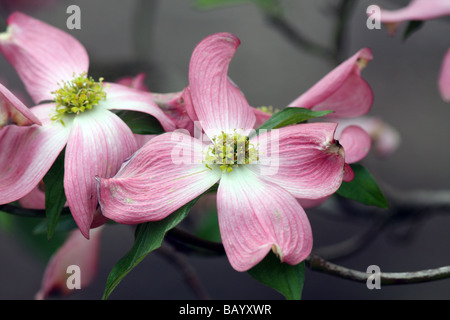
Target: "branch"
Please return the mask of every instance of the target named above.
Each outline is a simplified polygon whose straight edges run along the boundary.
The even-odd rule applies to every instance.
[[[445,279],[450,278],[450,266],[445,266],[440,268],[409,272],[388,273],[384,272],[380,272],[380,285],[393,285],[406,284],[421,283]],[[318,256],[312,255],[306,259],[306,264],[312,271],[317,271],[336,276],[341,278],[358,282],[366,282],[372,273],[363,272],[356,270],[347,268],[330,262]]]
[[[303,35],[296,30],[282,17],[275,15],[271,15],[267,14],[266,17],[269,22],[282,34],[292,43],[301,49],[305,50],[314,55],[317,55],[332,61],[335,62],[336,58],[333,50],[331,50],[316,43],[308,39]]]
[[[417,283],[421,283],[450,278],[450,266],[440,267],[440,268],[409,272],[390,273],[380,272],[380,283],[383,285],[393,285]],[[321,272],[339,277],[345,279],[360,282],[366,282],[369,277],[373,274],[347,268],[330,262],[316,255],[312,254],[305,260],[306,264],[311,270]],[[177,240],[176,243],[183,243],[192,247],[197,247],[201,246],[202,249],[205,249],[220,255],[225,253],[222,244],[215,242],[209,241],[193,236],[188,233],[175,228],[170,235],[172,237],[172,241]]]
[[[166,245],[163,245],[155,251],[161,255],[168,261],[176,267],[180,271],[184,278],[186,282],[191,289],[197,296],[199,298],[203,300],[209,300],[210,298],[208,294],[201,284],[198,278],[196,273],[189,263],[184,259],[185,258],[172,248]]]
[[[44,209],[34,209],[24,208],[9,204],[2,204],[4,205],[0,205],[0,211],[10,214],[11,214],[24,217],[36,218],[45,218],[46,216],[46,210]],[[66,207],[62,210],[61,214],[70,214],[70,209]]]

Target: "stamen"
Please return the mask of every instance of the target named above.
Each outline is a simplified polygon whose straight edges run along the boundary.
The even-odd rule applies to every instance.
[[[55,95],[56,113],[51,119],[55,122],[57,120],[64,124],[63,119],[66,114],[78,114],[86,111],[99,104],[100,101],[106,99],[106,92],[104,92],[103,81],[101,77],[97,83],[92,77],[88,78],[85,72],[77,77],[74,73],[74,79],[71,81],[64,81],[58,90],[51,93]]]
[[[261,106],[256,108],[262,111],[271,115],[272,115],[280,111],[279,109],[275,108],[272,106]]]
[[[249,143],[249,138],[236,132],[229,134],[223,132],[212,139],[213,143],[209,148],[206,155],[205,160],[206,167],[210,169],[212,165],[219,165],[220,169],[225,172],[231,172],[233,168],[241,164],[249,164],[259,160],[257,149],[253,145]]]

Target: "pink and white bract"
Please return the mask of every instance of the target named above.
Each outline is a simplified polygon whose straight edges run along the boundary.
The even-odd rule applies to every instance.
[[[2,117],[10,117],[15,114],[11,110],[19,110],[28,121],[19,123],[28,126],[17,126],[14,120],[0,130],[0,204],[8,203],[22,198],[34,189],[48,171],[61,151],[65,148],[65,161],[64,186],[68,204],[73,216],[83,235],[87,238],[98,206],[95,176],[110,177],[116,173],[124,160],[137,150],[138,146],[130,129],[113,111],[117,109],[138,111],[147,113],[158,119],[165,130],[169,131],[175,128],[173,123],[158,107],[147,93],[113,83],[96,82],[87,77],[89,59],[85,48],[72,36],[50,25],[20,13],[13,13],[7,20],[8,30],[0,35],[0,51],[16,70],[33,100],[38,105],[27,110],[5,90],[0,86],[2,102],[6,102],[7,110],[0,110]],[[80,89],[81,94],[73,94],[72,88]]]
[[[342,148],[336,144],[334,138],[336,123],[317,123],[296,125],[266,132],[254,137],[247,137],[253,130],[256,119],[254,112],[239,89],[228,77],[228,66],[240,43],[236,36],[226,33],[217,33],[206,38],[198,44],[192,55],[189,71],[189,86],[184,94],[187,111],[193,119],[198,119],[207,137],[206,142],[190,136],[187,132],[165,133],[150,140],[127,161],[112,179],[98,178],[99,200],[104,216],[123,224],[134,224],[163,219],[185,204],[201,195],[218,182],[217,202],[219,222],[222,241],[231,264],[237,271],[245,271],[259,263],[269,251],[273,250],[282,261],[291,264],[297,264],[309,256],[312,246],[312,230],[306,215],[296,198],[318,199],[334,193],[340,187],[344,171],[344,156]],[[242,163],[224,160],[238,158],[239,142],[244,142],[245,150]],[[231,155],[221,153],[225,145]],[[265,150],[257,149],[262,146],[271,146]],[[233,147],[229,148],[230,140]]]
[[[361,72],[365,67],[373,58],[371,50],[367,48],[363,48],[357,52],[334,69],[308,90],[289,104],[289,106],[307,108],[315,111],[330,110],[334,112],[328,115],[331,118],[349,118],[357,117],[367,114],[373,103],[373,93],[367,81],[361,77]]]

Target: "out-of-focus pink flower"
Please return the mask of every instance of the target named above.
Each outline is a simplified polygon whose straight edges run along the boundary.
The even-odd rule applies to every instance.
[[[397,29],[401,23],[409,21],[423,21],[442,17],[450,14],[450,2],[447,0],[412,0],[407,6],[396,10],[390,10],[382,9],[380,12],[380,22],[386,24],[390,33],[393,34]]]
[[[449,102],[450,102],[450,48],[445,55],[443,60],[442,63],[441,69],[438,81],[438,85],[441,96],[444,101]]]
[[[398,149],[401,142],[401,137],[398,131],[393,127],[384,121],[382,118],[374,116],[365,116],[357,118],[340,119],[335,136],[340,136],[342,131],[351,126],[358,126],[368,133],[372,141],[373,150],[378,157],[384,158],[389,156]]]
[[[245,271],[259,263],[270,250],[274,251],[283,262],[297,264],[308,256],[312,247],[312,233],[308,218],[296,198],[320,198],[335,192],[342,182],[344,163],[343,149],[334,142],[335,123],[315,123],[290,126],[271,131],[249,138],[248,134],[253,130],[256,119],[254,112],[237,86],[228,79],[229,64],[241,41],[236,36],[226,33],[219,33],[207,37],[197,45],[192,55],[189,70],[189,86],[184,95],[188,113],[193,114],[206,134],[208,143],[181,132],[166,133],[154,138],[130,158],[122,167],[115,177],[108,179],[98,178],[99,201],[104,215],[120,223],[133,224],[163,219],[182,206],[202,194],[215,184],[219,183],[217,195],[218,217],[222,240],[230,263],[237,271]],[[275,146],[269,150],[260,150],[261,146]],[[279,162],[276,168],[271,160]]]
[[[2,152],[0,159],[0,203],[8,203],[19,199],[30,193],[38,184],[50,168],[61,151],[65,147],[65,163],[64,186],[68,204],[75,220],[84,236],[88,238],[90,229],[98,208],[95,176],[110,177],[116,173],[124,160],[137,150],[138,146],[131,130],[113,111],[117,109],[137,111],[147,113],[158,119],[164,129],[168,131],[175,129],[174,124],[153,101],[150,94],[118,84],[98,82],[87,76],[89,59],[84,47],[72,36],[52,26],[23,14],[15,12],[7,20],[8,30],[0,35],[0,51],[17,71],[32,99],[38,105],[27,110],[2,90],[0,97],[6,104],[8,110],[20,109],[23,115],[34,114],[33,124],[27,126],[7,125],[0,130],[0,148]]]
[[[51,258],[47,266],[41,283],[41,287],[35,297],[36,299],[41,300],[48,298],[52,294],[57,293],[63,296],[67,296],[73,293],[77,289],[68,287],[67,281],[69,277],[79,271],[80,279],[80,289],[83,289],[90,285],[97,274],[101,235],[103,226],[92,230],[90,240],[86,239],[77,229],[71,232],[65,242]],[[76,266],[78,269],[71,270],[69,266]]]
[[[0,0],[0,8],[8,13],[10,13],[17,10],[21,11],[24,10],[34,10],[38,8],[40,8],[45,5],[49,5],[57,2],[57,0]]]

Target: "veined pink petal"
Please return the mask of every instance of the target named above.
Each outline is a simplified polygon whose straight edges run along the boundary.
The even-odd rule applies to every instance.
[[[330,195],[338,189],[342,181],[344,170],[344,149],[334,141],[334,134],[337,124],[319,122],[290,126],[262,133],[258,137],[251,139],[250,143],[259,148],[259,163],[248,165],[251,170],[258,173],[260,178],[281,186],[297,198],[317,199]]]
[[[255,129],[259,128],[259,127],[267,121],[267,120],[273,115],[257,108],[253,108],[253,109],[256,119],[255,126],[254,124]]]
[[[139,148],[146,144],[146,143],[158,135],[146,135],[134,134],[134,136],[136,140],[138,147]]]
[[[182,206],[205,192],[219,180],[221,174],[208,168],[201,161],[204,146],[200,141],[188,135],[176,131],[171,133],[166,133],[154,138],[135,153],[131,159],[124,164],[116,176],[110,179],[98,179],[98,185],[99,199],[103,214],[114,221],[125,224],[135,224],[150,221],[161,220]]]
[[[21,126],[26,126],[34,124],[41,125],[41,123],[31,111],[10,91],[0,83],[0,129],[5,125],[12,123]]]
[[[56,123],[54,125],[38,126],[34,125],[26,127],[13,126],[7,126],[0,130],[0,203],[5,204],[20,199],[32,191],[44,177],[67,142],[70,128]]]
[[[189,84],[192,102],[193,107],[202,127],[210,138],[222,132],[232,132],[235,130],[247,132],[254,127],[255,120],[255,116],[247,101],[242,93],[236,85],[229,80],[228,75],[228,70],[229,64],[241,41],[235,36],[228,33],[218,33],[210,36],[201,41],[196,47],[192,55],[189,68]]]
[[[51,258],[48,264],[42,281],[40,290],[36,295],[36,299],[41,300],[48,298],[52,294],[56,292],[64,296],[68,296],[76,290],[68,287],[68,279],[74,271],[79,272],[80,278],[80,289],[83,289],[90,285],[97,274],[98,266],[98,261],[102,228],[93,229],[90,240],[88,240],[77,230],[72,231],[65,242]],[[80,269],[70,270],[71,265]]]
[[[443,100],[447,102],[450,102],[450,50],[448,50],[443,59],[441,68],[438,82],[439,90]]]
[[[326,110],[331,110],[335,111],[328,117],[338,118],[362,116],[370,110],[373,102],[373,93],[369,85],[361,76],[361,71],[365,66],[373,57],[370,49],[364,48],[342,63],[318,82],[305,93],[289,104],[288,106],[301,107],[317,111]]]
[[[45,209],[45,192],[41,189],[39,185],[38,185],[29,193],[20,199],[18,201],[21,207],[25,208],[36,209]]]
[[[349,182],[353,180],[355,176],[354,172],[348,163],[345,163],[344,169],[344,173],[343,180],[345,182]]]
[[[131,131],[119,117],[111,112],[96,105],[92,110],[75,116],[66,149],[65,158],[65,166],[64,185],[67,201],[75,221],[85,237],[89,239],[89,232],[98,203],[95,176],[108,178],[116,174],[124,160],[137,150],[137,143]]]
[[[446,0],[412,0],[407,6],[396,10],[388,10],[382,9],[380,13],[380,18],[381,22],[386,23],[393,23],[416,20],[427,20],[436,18],[448,15],[450,15],[450,2]]]
[[[307,216],[297,200],[286,191],[271,183],[262,181],[252,172],[245,167],[239,167],[230,172],[223,175],[219,185],[217,200],[219,223],[222,240],[226,253],[232,267],[238,271],[246,271],[260,262],[271,249],[279,256],[280,260],[289,264],[297,264],[304,260],[310,253],[312,248],[312,232]]]
[[[175,125],[171,119],[163,112],[153,100],[152,95],[150,92],[141,91],[118,84],[114,83],[105,83],[105,90],[107,94],[106,100],[99,103],[99,106],[103,107],[109,110],[128,110],[141,112],[149,114],[156,118],[161,124],[165,131],[171,131],[175,129]]]
[[[158,94],[152,93],[153,99],[163,111],[174,122],[177,129],[184,129],[190,132],[193,137],[194,133],[194,122],[191,118],[188,112],[186,106],[184,90],[180,92],[164,94]]]
[[[345,128],[339,138],[339,143],[344,147],[345,155],[345,162],[349,164],[357,162],[363,159],[367,155],[370,150],[371,146],[371,139],[368,133],[360,127],[355,125],[353,125]]]
[[[24,83],[27,90],[35,103],[53,99],[52,91],[58,89],[59,83],[73,79],[73,74],[80,74],[88,71],[89,61],[87,53],[84,47],[73,37],[67,33],[45,23],[21,13],[15,11],[7,20],[8,28],[6,32],[0,34],[0,51],[12,65],[16,70]]]
[[[329,196],[317,199],[297,199],[299,202],[302,208],[307,209],[313,208],[318,206],[325,202],[329,197],[327,197]]]

